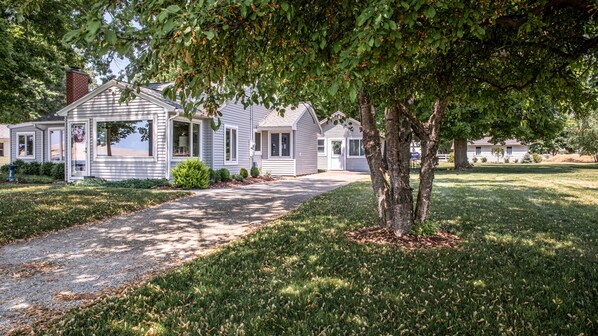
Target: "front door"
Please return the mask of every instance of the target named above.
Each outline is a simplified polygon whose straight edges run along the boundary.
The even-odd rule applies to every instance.
[[[345,143],[344,139],[331,139],[329,143],[329,170],[344,170],[345,160]]]
[[[89,175],[88,152],[88,131],[87,122],[74,122],[70,124],[69,131],[70,157],[70,177],[74,179],[79,179]]]

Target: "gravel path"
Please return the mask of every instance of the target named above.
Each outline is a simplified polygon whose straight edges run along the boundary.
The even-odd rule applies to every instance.
[[[0,335],[18,325],[78,306],[95,297],[100,292],[116,288],[128,283],[141,280],[153,272],[171,268],[206,253],[219,244],[227,242],[244,233],[250,226],[262,224],[287,212],[313,196],[366,177],[362,174],[343,172],[335,173],[330,172],[232,189],[222,189],[199,191],[194,195],[131,214],[113,218],[86,226],[71,228],[27,241],[10,244],[0,247]]]

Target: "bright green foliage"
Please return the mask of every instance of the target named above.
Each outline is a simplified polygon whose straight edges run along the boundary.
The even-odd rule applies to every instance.
[[[257,178],[260,174],[259,168],[258,168],[254,166],[255,167],[251,167],[250,172],[250,173],[253,178]]]
[[[52,170],[54,166],[54,163],[50,162],[45,162],[41,164],[39,172],[39,175],[52,176]]]
[[[454,163],[454,152],[450,152],[452,153],[449,153],[448,162],[450,163]]]
[[[504,155],[504,148],[503,148],[500,146],[493,146],[491,149],[491,153],[497,158],[497,162],[499,162],[501,157],[505,156]]]
[[[224,182],[232,180],[231,179],[231,175],[230,171],[226,168],[222,168],[219,170],[220,176],[221,181],[225,181]]]
[[[532,153],[532,159],[534,163],[540,163],[542,162],[542,158],[540,154],[536,153]]]
[[[178,164],[175,168],[172,169],[172,174],[175,186],[185,189],[204,189],[208,188],[210,180],[210,174],[209,167],[204,164],[203,162],[198,159],[188,159]]]
[[[592,111],[586,116],[580,118],[568,129],[569,137],[567,143],[572,149],[583,155],[590,155],[594,157],[595,162],[598,162],[598,109]]]
[[[126,189],[117,189],[101,187],[94,187],[84,188],[72,186],[50,186],[30,185],[0,184],[0,215],[2,219],[0,223],[0,245],[15,239],[21,239],[64,228],[134,211],[187,195],[179,191],[165,191]]]
[[[118,294],[101,300],[93,305],[73,310],[41,333],[51,335],[139,335],[152,334],[175,335],[193,334],[252,335],[492,335],[593,335],[598,314],[598,258],[598,218],[594,215],[598,202],[598,167],[591,165],[484,165],[467,173],[438,170],[430,219],[444,229],[458,233],[462,240],[460,248],[450,249],[405,251],[393,247],[357,244],[346,238],[347,232],[372,225],[377,218],[371,186],[366,182],[355,183],[310,200],[295,211],[232,244],[139,286],[132,286]]]
[[[485,156],[481,158],[481,162],[484,163],[486,163],[488,160]]]
[[[210,179],[211,183],[217,183],[221,181],[221,175],[219,170],[213,170],[211,167],[210,170]]]
[[[56,179],[59,180],[64,180],[65,176],[65,167],[64,163],[55,163],[52,169],[51,176]]]
[[[244,178],[247,178],[249,175],[247,169],[243,168],[241,168],[239,174],[240,175]]]
[[[231,176],[232,180],[234,180],[240,182],[241,182],[245,179],[244,178],[242,175],[238,174],[234,174]]]

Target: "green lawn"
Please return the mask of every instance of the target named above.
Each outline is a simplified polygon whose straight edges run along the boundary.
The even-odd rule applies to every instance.
[[[367,334],[371,335],[428,334],[545,334],[596,335],[598,331],[598,165],[485,165],[470,172],[439,171],[436,182],[432,218],[444,228],[459,233],[463,239],[461,248],[423,251],[402,251],[395,248],[356,244],[345,239],[345,232],[377,223],[369,183],[359,182],[315,198],[275,223],[188,265],[155,279],[140,287],[128,289],[118,297],[107,298],[92,307],[75,310],[53,325],[50,334],[77,335],[83,334],[156,335],[188,334],[311,335]]]
[[[0,184],[0,246],[12,240],[30,237],[45,232],[59,229],[137,210],[173,199],[186,194],[182,192],[168,191],[113,188],[96,188],[55,185],[36,185]]]

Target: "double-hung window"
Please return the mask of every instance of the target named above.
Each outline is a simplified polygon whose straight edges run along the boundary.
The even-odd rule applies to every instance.
[[[175,120],[172,123],[172,158],[185,158],[192,157],[201,158],[201,128],[199,123],[195,123]]]
[[[49,153],[48,157],[50,161],[64,161],[66,148],[65,141],[65,133],[63,128],[50,128],[48,131],[48,135]]]
[[[271,149],[270,154],[271,157],[291,157],[291,140],[290,133],[271,133],[271,140],[270,145]]]
[[[477,155],[481,155],[482,152],[481,147],[476,147],[475,150],[475,154]]]
[[[129,120],[125,121],[99,121],[96,125],[96,142],[95,155],[98,157],[152,157],[154,144],[153,136],[153,120]]]
[[[320,155],[321,156],[326,154],[325,149],[325,139],[318,139],[317,142],[317,149],[318,155]]]
[[[261,132],[255,132],[254,137],[254,152],[260,153],[261,151]]]
[[[506,147],[506,155],[511,156],[513,153],[513,148],[511,147]]]
[[[21,133],[17,133],[17,158],[34,158],[35,154],[35,137],[33,132],[25,132]]]
[[[5,156],[4,143],[0,143],[0,157],[4,157]]]
[[[349,157],[365,157],[365,150],[363,144],[363,140],[361,139],[349,139]]]
[[[234,164],[238,163],[238,128],[235,126],[225,126],[225,164]]]

